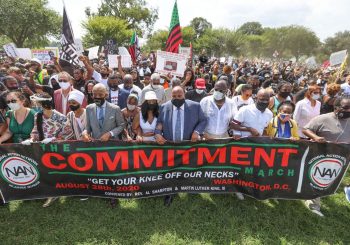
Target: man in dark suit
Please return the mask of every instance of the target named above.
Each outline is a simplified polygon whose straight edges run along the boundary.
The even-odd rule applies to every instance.
[[[87,106],[86,111],[86,128],[82,134],[83,140],[86,141],[90,141],[93,139],[97,139],[103,141],[107,141],[112,138],[117,139],[119,138],[119,134],[123,131],[125,124],[120,108],[116,105],[110,103],[105,100],[108,96],[108,92],[106,88],[103,84],[96,84],[93,88],[93,98],[95,103]]]
[[[179,86],[175,86],[172,91],[172,100],[167,102],[161,106],[160,110],[160,114],[158,118],[155,132],[155,136],[156,142],[163,145],[166,141],[179,142],[186,140],[191,140],[193,143],[199,140],[205,129],[207,124],[207,119],[204,114],[199,104],[199,103],[188,100],[185,100],[185,93],[183,88]],[[174,196],[167,195],[164,200],[164,205],[169,206],[172,202]]]

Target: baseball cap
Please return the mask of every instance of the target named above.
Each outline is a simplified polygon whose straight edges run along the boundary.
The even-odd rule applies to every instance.
[[[205,80],[202,78],[198,78],[200,79],[196,79],[195,83],[195,87],[199,89],[204,89],[206,88],[205,84]]]

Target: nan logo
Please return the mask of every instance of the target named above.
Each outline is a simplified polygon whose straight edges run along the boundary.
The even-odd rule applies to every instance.
[[[5,181],[9,183],[11,187],[24,189],[33,187],[37,184],[39,177],[39,173],[37,169],[37,165],[33,160],[26,157],[21,156],[17,154],[8,154],[10,155],[2,159],[0,163],[1,169],[1,176]]]
[[[324,158],[319,159],[312,163],[311,162],[311,166],[309,170],[309,176],[313,184],[322,189],[325,189],[329,187],[337,178],[341,172],[342,169],[344,165],[342,160],[335,158],[324,157]]]

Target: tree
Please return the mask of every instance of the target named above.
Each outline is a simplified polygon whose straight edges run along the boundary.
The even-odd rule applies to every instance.
[[[128,44],[133,31],[128,28],[128,24],[123,20],[112,16],[93,16],[88,19],[88,21],[83,23],[83,26],[87,33],[83,38],[84,46],[88,47],[95,46],[103,45],[108,39],[115,39],[118,46],[126,45]]]
[[[47,0],[29,0],[25,1],[11,0],[0,0],[0,35],[3,35],[7,37],[19,47],[33,47],[48,43],[48,36],[55,36],[58,38],[61,32],[62,20],[58,13],[52,10],[47,7]]]
[[[133,29],[140,33],[151,32],[153,28],[155,22],[158,18],[158,10],[151,8],[147,5],[145,0],[102,0],[102,3],[97,12],[98,13],[91,13],[91,10],[89,8],[84,11],[89,17],[97,15],[100,16],[113,16],[120,19],[126,21],[128,29]]]
[[[329,55],[334,52],[340,51],[345,49],[349,51],[350,49],[350,31],[344,31],[342,32],[338,32],[333,36],[335,37],[330,37],[325,40],[324,46],[325,52]]]
[[[190,25],[194,30],[196,34],[196,38],[199,38],[207,29],[211,29],[213,25],[204,18],[200,17],[195,17],[195,18],[191,20]]]
[[[264,31],[263,27],[262,26],[259,22],[246,22],[236,31],[238,31],[246,35],[262,35]]]

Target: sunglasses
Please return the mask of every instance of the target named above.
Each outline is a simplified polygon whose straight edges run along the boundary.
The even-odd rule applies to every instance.
[[[13,100],[9,100],[5,102],[8,104],[13,103],[16,103],[18,101],[14,99]]]

